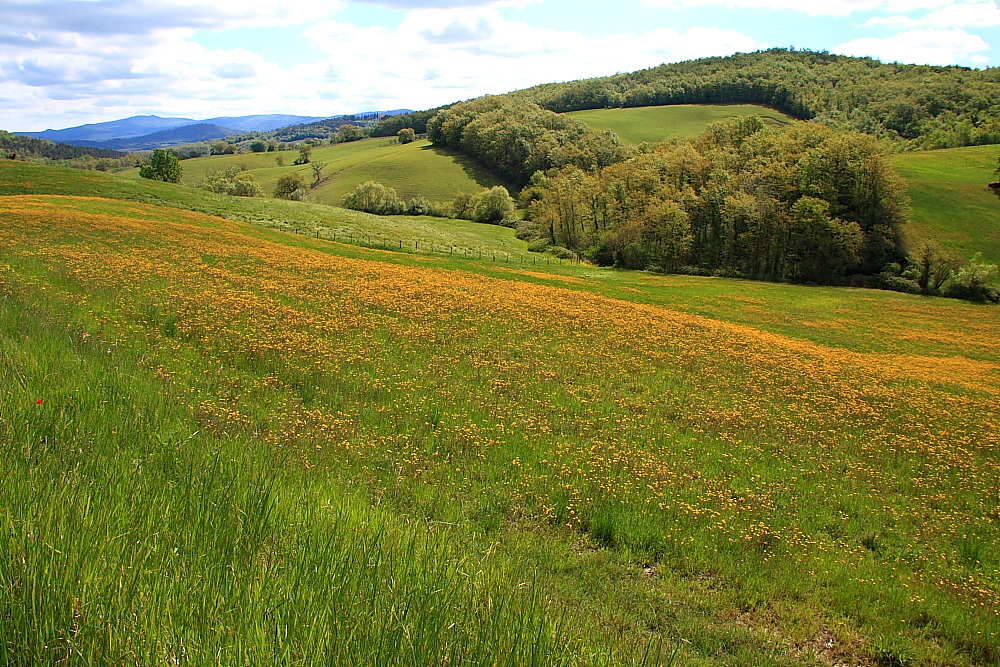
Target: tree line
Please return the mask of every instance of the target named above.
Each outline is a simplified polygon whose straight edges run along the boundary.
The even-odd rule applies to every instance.
[[[498,175],[518,185],[524,185],[535,172],[572,165],[584,170],[604,168],[631,156],[631,149],[623,145],[612,132],[597,133],[581,121],[542,108],[535,103],[503,96],[486,96],[442,110],[430,119],[427,125],[427,138],[434,143],[451,147],[469,155]]]
[[[125,157],[125,153],[113,150],[69,145],[64,143],[57,144],[49,140],[15,135],[5,131],[0,131],[0,155],[8,159],[41,159],[61,161],[78,159],[87,157],[109,159],[117,159]]]
[[[692,104],[720,104],[739,103],[767,105],[800,119],[813,120],[838,128],[885,138],[913,148],[937,148],[1000,143],[1000,68],[980,70],[957,66],[942,67],[881,62],[871,58],[858,58],[804,50],[775,49],[668,64],[640,71],[566,83],[546,84],[509,94],[512,98],[531,101],[551,111],[562,112],[590,109]]]
[[[904,187],[889,164],[884,144],[870,136],[839,132],[823,125],[802,123],[783,130],[769,130],[756,115],[716,126],[692,141],[672,141],[646,147],[632,157],[599,170],[585,171],[574,165],[535,174],[522,196],[530,225],[521,234],[585,254],[599,264],[666,271],[697,270],[763,279],[818,283],[841,283],[851,275],[879,275],[887,264],[907,262],[899,231],[906,221]]]

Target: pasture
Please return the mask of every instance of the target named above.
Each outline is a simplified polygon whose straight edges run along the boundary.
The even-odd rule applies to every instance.
[[[1000,262],[1000,198],[987,188],[987,184],[997,179],[995,173],[1000,155],[1000,147],[994,146],[971,147],[903,153],[893,156],[893,164],[907,182],[911,205],[911,224],[906,234],[910,245],[915,248],[926,241],[936,241],[957,257],[968,259],[978,252],[982,252],[984,258],[995,263]]]
[[[152,183],[143,202],[129,180],[20,164],[0,169],[0,333],[2,340],[0,539],[0,617],[3,661],[17,665],[58,658],[66,664],[111,664],[130,651],[142,664],[257,662],[363,664],[653,664],[657,651],[683,665],[994,664],[1000,663],[997,498],[1000,481],[1000,319],[993,308],[899,294],[630,273],[574,265],[534,266],[358,247],[236,221],[247,203]],[[106,199],[40,193],[98,188]]]
[[[469,158],[445,148],[434,147],[424,140],[402,145],[392,139],[376,138],[342,144],[314,147],[311,161],[325,163],[322,184],[310,192],[309,200],[318,203],[339,206],[343,195],[354,190],[357,185],[368,180],[374,180],[395,188],[404,200],[421,195],[433,201],[450,201],[458,192],[471,192],[503,183]],[[297,166],[292,164],[298,155],[297,151],[282,152],[216,156],[190,159],[182,162],[184,169],[183,184],[196,188],[209,171],[240,165],[255,175],[269,196],[273,193],[278,177],[297,171],[308,184],[314,183],[313,170],[309,164]]]
[[[656,142],[668,139],[692,137],[701,133],[712,123],[729,121],[735,118],[756,114],[768,125],[779,126],[792,122],[791,118],[782,113],[766,107],[754,105],[675,105],[669,106],[614,109],[602,109],[570,112],[566,114],[583,122],[598,131],[612,130],[627,144],[637,145],[643,142]]]

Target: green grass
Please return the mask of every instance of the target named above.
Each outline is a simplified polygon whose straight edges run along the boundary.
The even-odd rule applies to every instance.
[[[0,491],[0,561],[0,636],[14,665],[69,655],[74,645],[100,665],[147,644],[139,662],[168,663],[182,642],[193,662],[208,662],[220,647],[236,662],[306,664],[335,628],[351,627],[358,664],[391,664],[363,647],[389,645],[401,664],[444,664],[451,647],[466,646],[500,664],[531,664],[531,651],[572,664],[640,664],[648,645],[678,647],[678,664],[699,666],[873,664],[926,666],[1000,664],[996,498],[1000,460],[1000,320],[994,308],[899,294],[635,273],[574,265],[527,265],[455,256],[387,252],[193,214],[199,205],[238,220],[251,204],[188,190],[34,166],[0,165],[0,193],[95,189],[126,200],[0,196],[0,309],[2,473],[11,483]],[[314,205],[288,203],[288,212],[322,210]]]
[[[645,142],[655,142],[677,137],[681,138],[699,135],[711,123],[722,122],[757,113],[767,125],[782,125],[791,122],[791,118],[770,108],[753,105],[677,105],[673,106],[631,108],[625,109],[605,109],[570,112],[568,115],[586,123],[597,131],[613,130],[625,143],[636,145]]]
[[[425,140],[402,145],[387,139],[369,139],[356,142],[314,148],[312,161],[328,163],[323,172],[324,182],[309,194],[310,201],[338,206],[343,195],[353,191],[358,184],[371,179],[393,187],[404,200],[421,195],[433,201],[450,201],[458,192],[475,192],[484,187],[492,187],[503,183],[469,158],[448,149],[432,146]],[[267,193],[271,195],[280,176],[297,171],[310,185],[315,179],[310,165],[295,166],[291,164],[299,154],[295,151],[196,158],[181,162],[184,169],[183,183],[196,188],[210,170],[219,170],[236,165],[242,165],[255,175]],[[286,166],[279,167],[276,161],[279,156]]]
[[[6,281],[0,283],[0,468],[5,483],[0,486],[0,662],[11,667],[44,664],[119,665],[125,655],[137,664],[413,665],[446,664],[495,665],[562,664],[567,657],[528,582],[507,570],[501,560],[457,545],[428,524],[404,520],[339,487],[337,480],[282,463],[289,453],[262,447],[250,432],[228,434],[198,423],[176,394],[167,395],[148,362],[151,349],[144,341],[102,339],[59,300],[30,299]]]
[[[915,249],[926,241],[935,241],[959,258],[968,259],[980,251],[985,259],[1000,264],[1000,199],[985,186],[996,179],[995,174],[1000,148],[993,146],[984,146],[905,153],[894,156],[893,164],[908,183],[912,209],[911,214],[912,223],[907,233],[908,244]]]
[[[424,216],[378,216],[311,202],[294,202],[269,198],[243,198],[218,195],[200,189],[139,179],[135,174],[114,175],[18,162],[0,162],[0,196],[41,193],[95,197],[151,204],[182,209],[291,232],[387,248],[484,258],[500,257],[506,260],[531,262],[540,260],[527,252],[527,244],[515,238],[513,229],[498,226]],[[221,165],[234,162],[233,155],[204,159],[219,160]],[[262,154],[239,156],[235,158],[260,158]],[[188,160],[183,165],[191,165],[198,160]]]

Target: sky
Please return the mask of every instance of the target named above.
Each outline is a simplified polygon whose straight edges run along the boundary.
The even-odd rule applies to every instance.
[[[1000,65],[1000,7],[992,0],[213,0],[0,0],[0,130],[41,131],[146,114],[191,118],[276,113],[322,116],[401,108],[420,109],[538,84],[625,72],[688,59],[789,46],[894,61],[984,68]]]

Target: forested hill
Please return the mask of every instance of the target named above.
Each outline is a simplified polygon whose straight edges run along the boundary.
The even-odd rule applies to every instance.
[[[90,156],[97,158],[115,158],[124,157],[124,153],[109,149],[68,145],[64,143],[57,144],[49,140],[15,135],[5,131],[0,131],[0,157],[14,159],[22,157],[43,158],[54,160],[66,160]]]
[[[941,67],[880,62],[870,58],[856,58],[821,52],[774,49],[766,51],[682,62],[614,76],[538,86],[510,94],[556,112],[606,108],[718,103],[750,103],[767,105],[802,119],[815,119],[831,126],[910,143],[915,148],[937,148],[1000,143],[1000,68],[977,70],[959,66]]]

